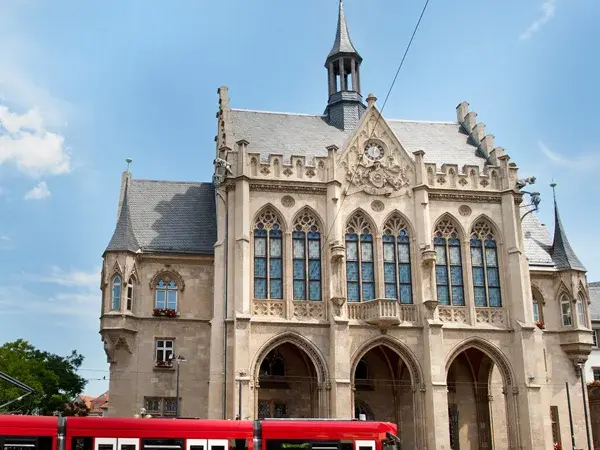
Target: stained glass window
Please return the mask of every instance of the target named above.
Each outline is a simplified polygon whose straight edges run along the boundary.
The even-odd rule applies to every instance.
[[[365,301],[375,299],[373,241],[371,225],[362,212],[356,212],[348,222],[346,229],[345,241],[346,245],[346,267],[347,289],[347,298],[349,302]]]
[[[567,296],[563,294],[560,299],[561,311],[562,323],[564,327],[571,327],[572,325],[571,300]]]
[[[295,221],[292,236],[293,270],[293,290],[294,300],[305,300],[307,299],[317,301],[322,299],[321,288],[321,237],[317,222],[313,215],[308,212],[302,212]]]
[[[385,297],[397,299],[404,304],[410,304],[413,302],[412,297],[411,264],[410,253],[410,243],[407,226],[402,217],[398,214],[394,214],[389,218],[384,227],[383,240],[384,276]]]
[[[255,224],[254,235],[254,297],[257,299],[283,299],[283,264],[282,233],[278,216],[269,208],[266,208],[258,218]]]
[[[471,233],[470,246],[471,260],[473,279],[475,307],[501,307],[502,303],[499,278],[499,272],[496,241],[490,226],[486,221],[479,221],[474,225]]]
[[[438,301],[440,305],[465,306],[462,266],[462,259],[461,244],[458,233],[455,226],[451,220],[447,219],[443,219],[438,224],[435,230],[433,242],[436,255],[436,284]]]
[[[177,297],[178,287],[176,282],[167,278],[163,278],[158,281],[156,285],[155,304],[155,308],[162,309],[170,309],[177,310]]]
[[[116,311],[120,310],[121,292],[121,278],[118,274],[113,278],[112,289],[112,294],[111,309]]]

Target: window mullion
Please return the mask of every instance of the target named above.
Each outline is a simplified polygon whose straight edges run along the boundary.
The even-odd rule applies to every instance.
[[[454,306],[453,301],[452,283],[451,278],[451,264],[449,246],[448,240],[446,237],[445,241],[446,263],[446,269],[448,286],[449,306]]]
[[[362,238],[361,240],[362,233],[358,235],[357,249],[358,269],[358,274],[359,301],[363,303],[362,278]]]
[[[486,304],[486,307],[490,307],[489,295],[488,280],[488,269],[487,265],[486,254],[485,241],[483,240],[481,241],[482,257],[482,263],[484,275],[484,284]]]
[[[270,291],[270,231],[267,231],[265,238],[265,256],[266,266],[265,270],[266,270],[265,276],[266,280],[266,298],[271,300]]]

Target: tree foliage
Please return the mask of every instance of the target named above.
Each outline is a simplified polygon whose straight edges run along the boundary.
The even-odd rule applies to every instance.
[[[17,402],[11,404],[5,408],[11,411],[19,411],[24,414],[30,414],[34,412],[43,415],[51,415],[58,411],[63,415],[83,415],[87,414],[87,408],[74,402],[77,396],[81,394],[86,384],[86,380],[77,374],[77,370],[82,364],[85,357],[73,350],[69,356],[64,357],[37,349],[27,341],[19,339],[13,342],[9,342],[0,347],[0,371],[34,389],[36,392]],[[0,380],[0,405],[12,400],[24,394],[23,390],[5,381]]]

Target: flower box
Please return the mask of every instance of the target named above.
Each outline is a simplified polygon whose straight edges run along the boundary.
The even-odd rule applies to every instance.
[[[545,327],[545,325],[543,321],[538,321],[536,324],[537,327],[541,329],[544,329]]]
[[[173,368],[173,363],[170,361],[156,361],[155,366],[157,368]]]
[[[177,316],[177,311],[174,309],[164,308],[166,309],[160,308],[154,308],[153,311],[153,316],[175,317]]]

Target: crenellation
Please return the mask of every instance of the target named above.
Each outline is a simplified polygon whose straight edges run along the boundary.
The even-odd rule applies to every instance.
[[[427,174],[427,185],[430,187],[444,189],[454,189],[466,191],[471,191],[475,190],[482,191],[494,191],[502,189],[501,176],[501,171],[499,166],[488,165],[482,171],[479,166],[469,165],[464,165],[459,171],[459,166],[455,164],[444,163],[438,170],[436,163],[425,163]]]

